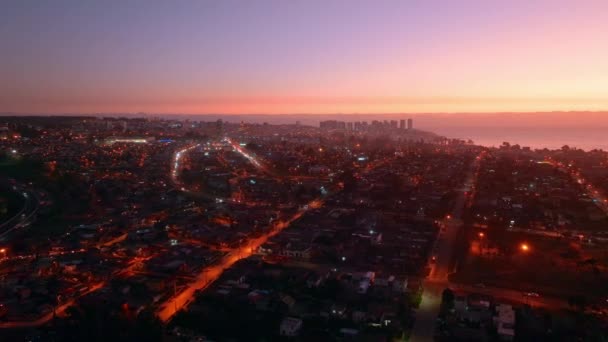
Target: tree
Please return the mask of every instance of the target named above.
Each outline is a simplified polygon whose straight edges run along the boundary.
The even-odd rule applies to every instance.
[[[581,295],[574,295],[576,296],[571,296],[568,298],[568,302],[569,306],[576,308],[581,311],[584,311],[585,308],[587,303],[585,296]]]
[[[154,313],[153,311],[149,310],[144,310],[138,315],[133,329],[132,336],[134,341],[162,341],[162,332],[163,328],[161,322]]]
[[[454,307],[455,296],[453,291],[451,289],[447,288],[443,291],[442,296],[442,304],[444,308],[451,309]]]
[[[352,172],[350,169],[346,168],[345,170],[339,178],[340,181],[343,182],[344,186],[344,191],[347,192],[351,192],[355,190],[356,189],[357,181]]]

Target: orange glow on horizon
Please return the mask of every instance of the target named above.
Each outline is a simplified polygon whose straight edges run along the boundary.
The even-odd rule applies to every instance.
[[[168,94],[152,100],[144,97],[123,98],[112,96],[102,99],[80,99],[76,98],[50,101],[34,99],[25,103],[6,108],[7,111],[39,113],[57,113],[78,114],[90,112],[99,112],[108,113],[143,112],[163,114],[325,114],[354,113],[367,114],[414,113],[467,113],[517,112],[584,111],[599,111],[608,110],[608,98],[539,98],[461,97],[389,97],[367,96],[334,97],[312,96],[272,96],[193,98],[180,98],[177,94],[174,99]]]
[[[406,1],[343,2],[307,1],[301,4],[289,2],[278,7],[273,0],[256,4],[251,11],[237,11],[229,4],[220,2],[211,9],[203,2],[192,1],[182,6],[147,6],[134,17],[126,5],[85,4],[78,6],[42,3],[5,8],[7,20],[0,35],[5,43],[0,71],[7,81],[0,85],[0,112],[77,114],[92,113],[218,114],[454,113],[466,112],[608,111],[608,46],[605,42],[608,29],[608,3],[599,1],[572,4],[547,0],[504,3],[478,0],[437,4],[429,1],[414,5]],[[108,25],[109,18],[122,22],[125,26]],[[149,23],[162,21],[163,25],[151,27]]]

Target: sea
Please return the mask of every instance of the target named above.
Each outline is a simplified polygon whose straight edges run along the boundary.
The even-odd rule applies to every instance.
[[[478,145],[499,147],[503,142],[508,142],[512,145],[517,144],[530,147],[534,149],[559,149],[565,145],[574,148],[582,149],[587,151],[595,149],[601,149],[608,152],[608,127],[493,127],[425,127],[421,128],[449,138],[471,139]]]

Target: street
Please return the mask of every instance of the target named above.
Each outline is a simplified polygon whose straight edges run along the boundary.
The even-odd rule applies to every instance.
[[[239,260],[249,257],[259,246],[263,244],[269,239],[282,231],[308,211],[322,206],[323,202],[319,200],[314,200],[308,204],[305,209],[299,211],[287,220],[275,221],[269,231],[260,237],[248,241],[244,245],[237,248],[223,257],[221,261],[214,265],[207,267],[197,276],[195,280],[191,283],[181,292],[170,298],[164,303],[160,305],[157,315],[161,321],[167,322],[180,310],[188,305],[194,297],[196,291],[201,290],[206,288],[219,278],[223,272]]]
[[[204,268],[194,281],[189,284],[185,289],[171,297],[164,303],[160,305],[156,315],[164,322],[167,322],[180,310],[188,305],[193,299],[196,291],[204,289],[210,285],[221,276],[222,273],[236,262],[253,254],[255,250],[269,239],[282,231],[308,211],[322,206],[323,201],[317,199],[310,202],[290,218],[273,222],[267,232],[261,236],[247,241],[245,244],[234,249],[224,256],[217,264]],[[257,168],[264,172],[268,172],[262,163],[246,152],[236,143],[228,140],[236,152],[240,154],[248,160]],[[176,180],[179,167],[179,160],[184,152],[186,152],[190,149],[186,149],[179,152],[179,156],[176,155],[173,176]]]
[[[448,277],[452,263],[452,258],[454,251],[454,246],[460,230],[463,224],[462,220],[462,216],[467,200],[468,191],[463,190],[459,192],[452,213],[442,221],[442,225],[444,227],[444,232],[439,234],[435,246],[435,263],[432,264],[430,273],[423,283],[423,291],[422,300],[420,306],[416,312],[416,319],[411,336],[411,341],[417,342],[428,341],[433,341],[435,329],[435,322],[440,310],[442,291],[449,286]],[[476,179],[476,173],[483,155],[479,155],[471,165],[464,184],[464,189],[470,189],[475,187]]]

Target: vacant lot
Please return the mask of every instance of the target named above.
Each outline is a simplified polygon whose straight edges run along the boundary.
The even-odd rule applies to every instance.
[[[608,246],[590,245],[581,241],[533,236],[521,233],[505,232],[498,234],[486,231],[481,239],[476,231],[470,231],[469,250],[460,265],[458,272],[452,276],[452,280],[471,284],[482,283],[491,286],[518,289],[562,296],[573,294],[582,294],[590,298],[605,298],[608,294],[608,269],[606,263],[608,259]],[[525,243],[527,250],[522,247]]]

